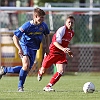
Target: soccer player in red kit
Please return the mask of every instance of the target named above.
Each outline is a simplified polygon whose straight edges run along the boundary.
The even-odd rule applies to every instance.
[[[68,44],[69,44],[73,36],[74,36],[73,25],[75,21],[74,17],[71,15],[67,17],[65,25],[59,28],[53,36],[52,41],[49,47],[50,53],[45,56],[42,63],[42,67],[39,69],[38,74],[38,78],[37,76],[38,81],[41,81],[43,73],[44,73],[46,68],[48,68],[52,66],[52,64],[56,64],[57,71],[52,77],[50,81],[43,89],[45,91],[54,91],[54,89],[52,87],[60,78],[62,76],[64,69],[65,66],[66,68],[67,61],[66,57],[66,53],[68,53],[69,56],[73,57],[73,55],[71,51],[70,52],[70,48],[68,48]]]

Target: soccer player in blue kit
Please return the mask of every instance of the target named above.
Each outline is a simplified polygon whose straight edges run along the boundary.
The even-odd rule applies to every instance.
[[[45,13],[42,9],[38,8],[35,8],[33,12],[33,20],[29,21],[25,23],[14,32],[13,41],[15,45],[18,49],[18,52],[22,60],[22,66],[8,67],[2,67],[1,65],[0,70],[0,78],[7,73],[19,73],[19,74],[18,91],[21,92],[25,91],[23,90],[24,86],[23,86],[25,82],[25,80],[29,71],[32,67],[33,66],[36,55],[36,53],[40,46],[41,40],[42,42],[43,35],[46,37],[44,37],[46,44],[46,53],[50,52],[49,51],[49,36],[48,38],[49,34],[49,30],[47,25],[44,21]]]

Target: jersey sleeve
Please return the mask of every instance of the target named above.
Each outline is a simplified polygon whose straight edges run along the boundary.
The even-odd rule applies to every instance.
[[[49,28],[48,28],[47,24],[43,23],[44,31],[44,35],[51,33],[50,32]]]
[[[65,27],[63,26],[64,27],[60,27],[56,32],[56,42],[61,43],[62,43],[62,37],[64,36],[65,32]]]
[[[24,34],[22,33],[26,33],[25,32],[29,26],[30,24],[30,22],[27,22],[25,23],[20,27],[16,30],[15,29],[14,36],[15,34],[18,38],[22,38],[20,37]]]

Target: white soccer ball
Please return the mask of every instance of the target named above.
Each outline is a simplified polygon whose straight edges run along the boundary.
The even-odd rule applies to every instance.
[[[95,90],[95,85],[91,82],[87,82],[83,85],[83,89],[84,93],[93,93]]]

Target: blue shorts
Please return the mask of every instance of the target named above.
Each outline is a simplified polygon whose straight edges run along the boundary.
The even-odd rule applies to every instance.
[[[34,63],[36,56],[37,50],[33,50],[33,49],[26,47],[28,46],[22,46],[21,44],[22,49],[24,54],[23,55],[29,56],[30,62],[30,67],[29,68],[31,69]]]

